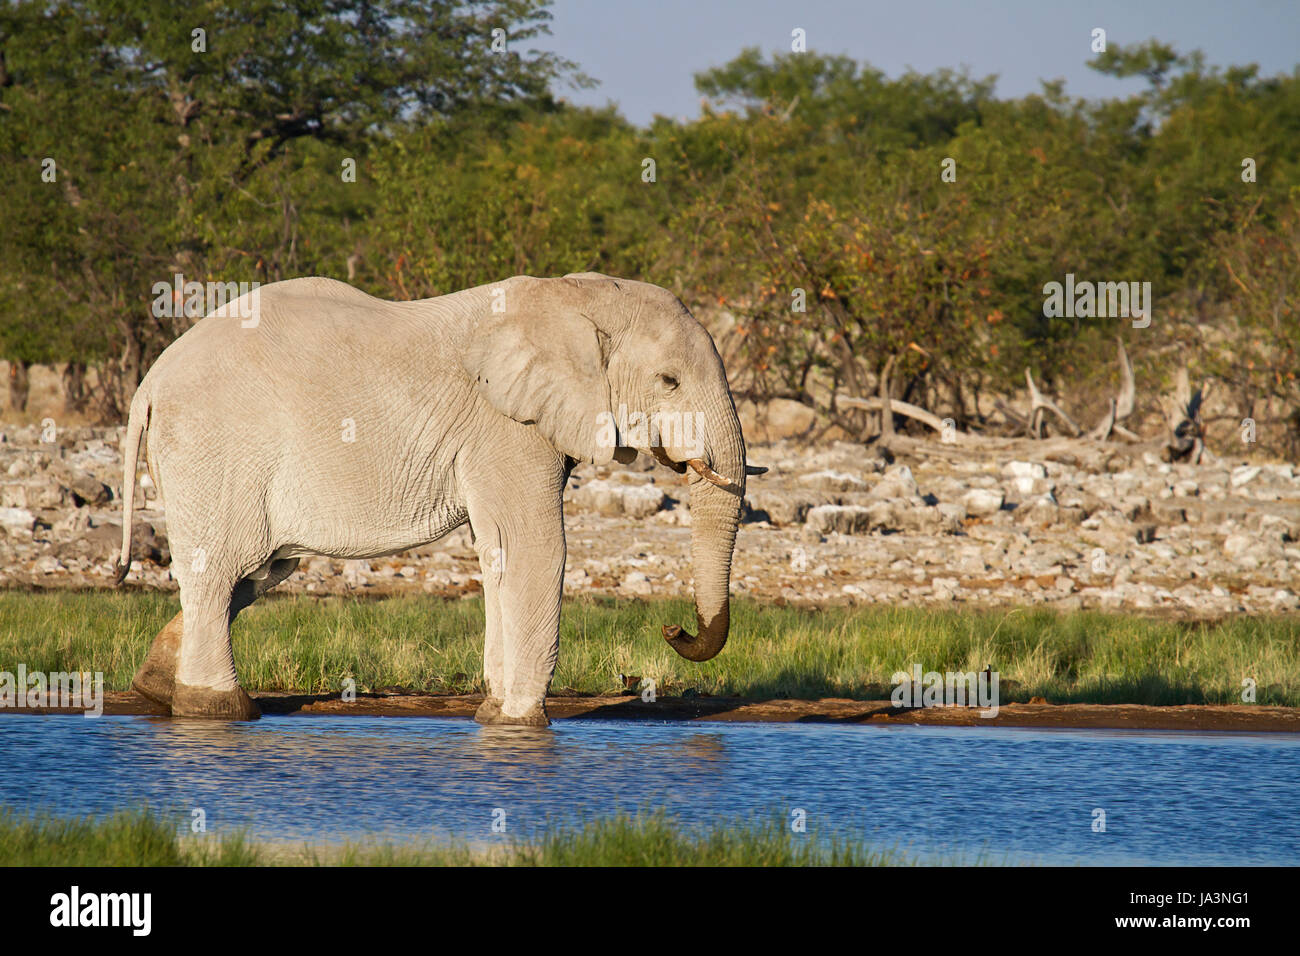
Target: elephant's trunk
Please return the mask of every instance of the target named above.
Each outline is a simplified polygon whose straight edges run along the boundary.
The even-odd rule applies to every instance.
[[[662,634],[677,653],[688,660],[702,662],[715,657],[726,643],[729,629],[729,588],[731,564],[745,485],[745,457],[739,422],[727,395],[726,407],[709,421],[721,425],[705,432],[712,439],[708,465],[713,472],[731,478],[731,484],[723,487],[706,478],[699,468],[691,472],[691,498],[692,558],[698,633],[692,635],[676,625],[664,625]]]

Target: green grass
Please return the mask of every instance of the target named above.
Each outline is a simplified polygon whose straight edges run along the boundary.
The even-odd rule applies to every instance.
[[[776,817],[767,822],[745,822],[714,828],[682,828],[662,812],[611,816],[575,827],[551,829],[531,840],[504,840],[498,845],[420,842],[371,842],[324,846],[256,843],[239,834],[221,838],[182,837],[180,828],[145,810],[123,811],[101,821],[20,816],[0,809],[0,866],[250,866],[265,865],[412,866],[865,866],[914,865],[920,861],[893,850],[877,850],[855,839],[819,841],[811,834],[795,834]]]
[[[0,866],[229,866],[252,865],[258,862],[259,851],[239,834],[224,840],[182,844],[176,828],[144,810],[122,811],[102,820],[40,816],[20,816],[0,807]]]
[[[1000,673],[1002,703],[1042,696],[1053,702],[1169,704],[1239,703],[1244,678],[1256,681],[1258,703],[1300,706],[1300,616],[1236,616],[1207,624],[1095,612],[932,610],[916,608],[800,609],[734,601],[730,642],[719,657],[700,665],[679,659],[659,636],[661,623],[693,624],[693,612],[686,601],[636,602],[577,600],[565,603],[554,693],[608,694],[620,689],[619,673],[654,679],[662,696],[686,691],[753,698],[887,698],[892,674],[918,663],[926,670],[980,670],[989,664]],[[296,596],[266,599],[241,614],[234,627],[235,659],[242,681],[250,690],[336,691],[351,677],[360,691],[395,686],[437,693],[481,692],[482,602],[419,596],[372,601]],[[0,592],[0,672],[24,663],[30,671],[102,670],[108,689],[125,689],[155,634],[179,608],[175,595],[113,592],[53,593]]]

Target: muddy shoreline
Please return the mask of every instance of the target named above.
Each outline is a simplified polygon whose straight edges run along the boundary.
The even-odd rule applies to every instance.
[[[783,722],[981,727],[1032,727],[1052,729],[1116,729],[1200,732],[1300,733],[1300,708],[1247,705],[1184,705],[1174,706],[1026,703],[1003,704],[994,717],[982,717],[980,708],[961,707],[908,709],[893,707],[889,700],[869,701],[830,698],[815,700],[748,700],[740,698],[664,697],[649,703],[634,695],[547,698],[547,710],[553,720],[607,719],[628,720]],[[338,694],[299,694],[264,692],[250,694],[265,714],[300,716],[472,717],[483,698],[479,695],[358,694],[355,700],[343,701]],[[104,715],[165,716],[162,710],[134,692],[111,692],[104,694]],[[81,709],[21,708],[0,713],[31,715],[76,715]]]

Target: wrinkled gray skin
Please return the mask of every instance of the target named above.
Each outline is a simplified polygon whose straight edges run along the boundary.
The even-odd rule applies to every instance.
[[[561,494],[573,463],[632,460],[631,443],[678,471],[691,458],[691,508],[697,635],[666,625],[663,636],[686,659],[707,661],[727,640],[730,566],[745,480],[745,448],[721,361],[708,333],[670,292],[652,285],[586,273],[551,280],[523,276],[433,299],[398,303],[378,300],[335,280],[307,277],[262,287],[253,324],[240,299],[201,320],[163,353],[143,381],[132,403],[125,442],[125,508],[132,509],[136,460],[142,440],[147,467],[164,501],[182,611],[158,636],[133,686],[178,716],[251,719],[259,712],[237,681],[228,629],[237,612],[293,572],[300,557],[374,558],[430,543],[468,521],[482,563],[486,610],[485,671],[488,695],[477,716],[480,722],[546,726],[544,698],[556,664],[565,545]],[[691,447],[679,431],[656,442],[628,428],[610,431],[621,404],[632,411],[694,413],[701,428]],[[119,581],[129,566],[129,519],[125,524]]]

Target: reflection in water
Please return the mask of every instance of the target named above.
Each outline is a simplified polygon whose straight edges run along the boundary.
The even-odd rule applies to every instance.
[[[161,718],[106,717],[94,720],[13,716],[0,720],[0,805],[76,816],[143,804],[189,819],[192,809],[204,809],[210,833],[247,826],[258,838],[322,842],[367,834],[400,837],[452,836],[478,843],[528,835],[546,826],[624,810],[664,808],[687,824],[714,825],[736,819],[806,810],[810,829],[918,851],[1043,861],[1186,863],[1300,862],[1300,821],[1294,811],[1300,776],[1300,739],[1293,735],[1202,735],[769,724],[561,721],[547,731],[480,727],[471,721],[431,718],[269,717],[250,725]],[[1107,833],[1092,832],[1093,808],[1106,809]],[[505,836],[491,826],[505,819]]]

